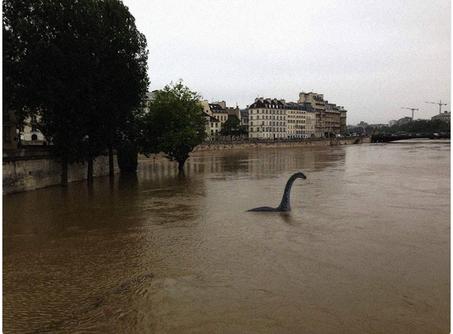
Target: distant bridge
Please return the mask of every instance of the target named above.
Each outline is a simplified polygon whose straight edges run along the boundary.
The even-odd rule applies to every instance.
[[[418,133],[416,134],[380,134],[372,135],[371,138],[371,142],[374,143],[390,142],[394,141],[412,139],[443,139],[447,138],[450,139],[450,133]]]

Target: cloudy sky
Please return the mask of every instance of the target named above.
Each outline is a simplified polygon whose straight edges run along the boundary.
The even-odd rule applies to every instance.
[[[344,105],[348,112],[348,125],[364,120],[370,123],[384,122],[411,114],[400,107],[419,107],[416,118],[428,118],[436,114],[438,107],[424,102],[442,100],[449,104],[442,110],[450,110],[450,0],[384,0],[376,1],[354,0],[281,1],[223,0],[172,0],[160,1],[138,0],[123,0],[137,20],[138,29],[146,35],[149,49],[149,71],[151,90],[160,88],[169,82],[183,79],[184,83],[210,101],[225,100],[228,105],[246,107],[258,96],[281,98],[296,102],[299,91],[313,91],[322,93],[329,102]]]

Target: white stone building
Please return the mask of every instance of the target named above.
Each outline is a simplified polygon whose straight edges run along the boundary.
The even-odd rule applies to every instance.
[[[226,108],[223,104],[215,103],[209,103],[210,110],[210,114],[214,117],[221,122],[222,125],[227,121],[228,117],[228,112]]]
[[[206,120],[206,133],[208,137],[209,138],[213,138],[220,134],[219,133],[221,128],[221,124],[219,120],[205,112],[204,113]]]
[[[248,122],[249,138],[270,139],[300,139],[313,137],[315,133],[316,116],[314,112],[306,111],[305,104],[292,102],[286,103],[284,100],[257,98],[253,104],[249,106],[248,113]]]
[[[285,100],[257,98],[253,104],[249,106],[249,138],[270,139],[285,139],[288,137],[287,128],[287,115],[286,113]]]
[[[200,103],[206,116],[207,123],[206,130],[208,137],[212,139],[213,138],[219,135],[223,125],[229,118],[235,116],[240,120],[240,111],[238,107],[234,108],[226,106],[226,102],[222,101],[210,103],[206,100],[201,100]]]
[[[309,138],[314,133],[315,119],[315,113],[306,111],[304,105],[302,104],[290,102],[291,103],[286,103],[287,123],[287,131],[289,139],[296,139]]]
[[[316,120],[315,129],[316,137],[326,137],[330,135],[345,133],[346,131],[346,126],[347,110],[342,106],[338,106],[334,103],[330,103],[326,100],[324,100],[324,95],[312,92],[300,92],[298,102],[305,105],[306,110],[315,113]]]
[[[48,143],[44,136],[38,128],[38,122],[36,117],[29,117],[24,120],[23,126],[20,130],[20,141],[22,145],[47,145]]]
[[[315,137],[316,125],[316,114],[313,112],[306,111],[305,114],[305,138],[308,138]]]

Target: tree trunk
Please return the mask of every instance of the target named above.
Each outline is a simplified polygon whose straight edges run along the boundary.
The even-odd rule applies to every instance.
[[[138,153],[137,149],[134,144],[126,143],[122,143],[124,144],[117,148],[117,160],[120,171],[120,174],[124,175],[129,174],[135,174],[137,170],[138,162]]]
[[[87,181],[89,184],[93,183],[93,158],[91,157],[88,158],[87,175]]]
[[[62,171],[61,174],[61,185],[65,187],[68,185],[68,163],[66,158],[63,158],[61,162]]]
[[[113,154],[113,150],[112,145],[109,145],[108,151],[109,157],[109,174],[110,178],[113,178],[114,176],[114,165]]]
[[[184,166],[186,159],[182,159],[184,160],[178,160],[178,171],[180,175],[184,175]]]

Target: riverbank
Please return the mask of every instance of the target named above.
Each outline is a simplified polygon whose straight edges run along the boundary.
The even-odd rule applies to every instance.
[[[39,189],[60,184],[61,176],[61,165],[52,155],[48,147],[36,147],[34,148],[22,149],[3,152],[3,194],[8,194]],[[344,138],[321,139],[317,138],[298,141],[293,140],[281,141],[231,141],[207,143],[197,146],[194,152],[204,152],[226,150],[235,150],[277,148],[330,146],[369,143],[370,137],[348,137]],[[68,173],[68,181],[71,182],[86,180],[86,164],[80,163],[69,164]],[[108,156],[100,156],[95,159],[94,166],[94,177],[108,176]],[[139,156],[139,162],[154,160],[167,159],[161,154],[156,154],[149,157]],[[115,158],[115,170],[118,171],[117,162]]]
[[[327,146],[345,145],[366,143],[370,143],[370,137],[346,137],[344,138],[334,138],[330,139],[320,138],[314,138],[299,140],[269,141],[253,141],[249,140],[245,141],[228,141],[207,143],[197,146],[194,152],[201,151],[213,151],[222,150],[263,148],[294,147],[304,147]]]
[[[33,190],[61,184],[61,163],[55,159],[48,147],[36,147],[32,148],[20,149],[3,152],[3,194],[7,194]],[[87,174],[87,165],[83,163],[73,163],[68,165],[68,182],[73,182],[86,180]],[[105,176],[109,175],[108,160],[108,156],[100,156],[95,159],[93,167],[94,177]],[[116,159],[114,159],[114,163],[115,171],[119,171]]]

